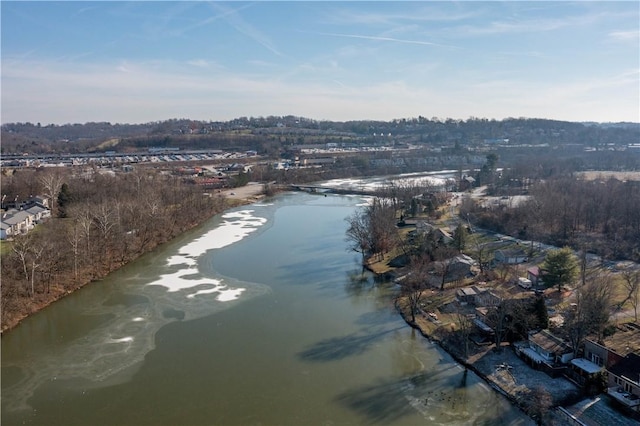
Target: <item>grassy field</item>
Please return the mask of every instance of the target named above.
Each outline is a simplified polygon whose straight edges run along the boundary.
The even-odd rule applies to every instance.
[[[2,241],[0,241],[0,256],[4,256],[11,252],[11,247],[12,243],[8,241],[4,240]]]

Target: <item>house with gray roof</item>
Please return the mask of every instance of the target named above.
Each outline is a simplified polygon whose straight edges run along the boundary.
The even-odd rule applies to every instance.
[[[502,249],[500,250],[496,250],[494,254],[495,262],[501,264],[516,264],[520,263],[527,262],[528,258],[524,250],[520,249]]]
[[[28,213],[32,215],[35,223],[39,223],[51,217],[51,211],[43,206],[37,204],[25,210]]]
[[[14,236],[19,234],[28,232],[29,230],[33,228],[33,216],[29,213],[23,210],[10,209],[2,214],[1,222],[8,226],[7,230],[8,230],[7,234],[10,234]]]
[[[640,413],[640,355],[634,353],[630,353],[623,359],[608,369],[608,387],[607,394],[613,398],[619,405],[633,412]]]
[[[49,209],[39,204],[35,204],[25,210],[11,209],[0,213],[0,239],[5,240],[30,231],[35,225],[50,217],[51,213]]]

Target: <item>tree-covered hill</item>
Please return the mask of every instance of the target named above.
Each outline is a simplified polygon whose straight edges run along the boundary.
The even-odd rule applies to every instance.
[[[555,146],[573,144],[601,149],[605,147],[612,148],[638,143],[640,139],[640,123],[580,123],[544,119],[510,118],[502,120],[492,120],[472,117],[467,120],[428,118],[423,117],[385,121],[321,121],[295,116],[270,116],[266,117],[242,117],[223,122],[176,119],[140,124],[114,124],[106,122],[93,122],[81,124],[47,125],[28,123],[8,123],[1,126],[2,153],[81,152],[94,150],[98,147],[110,147],[103,142],[115,140],[119,145],[118,149],[160,145],[167,146],[193,145],[198,146],[225,142],[229,146],[253,149],[269,142],[296,143],[309,143],[380,139],[403,143],[431,145],[470,146],[503,144],[512,145],[542,145]]]

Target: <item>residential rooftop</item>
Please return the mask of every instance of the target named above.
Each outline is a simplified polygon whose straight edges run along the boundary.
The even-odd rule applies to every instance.
[[[620,355],[625,356],[631,353],[640,354],[640,323],[626,323],[617,325],[616,332],[612,335],[605,338],[603,344],[608,348]]]

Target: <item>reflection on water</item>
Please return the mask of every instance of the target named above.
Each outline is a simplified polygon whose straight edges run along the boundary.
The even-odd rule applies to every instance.
[[[305,194],[282,194],[271,201],[233,210],[193,232],[33,316],[2,338],[2,424],[155,424],[239,424],[293,425],[304,424],[526,424],[526,418],[448,356],[408,327],[393,309],[394,284],[374,279],[359,268],[359,255],[348,252],[344,238],[345,219],[362,199],[336,196],[321,197]]]

